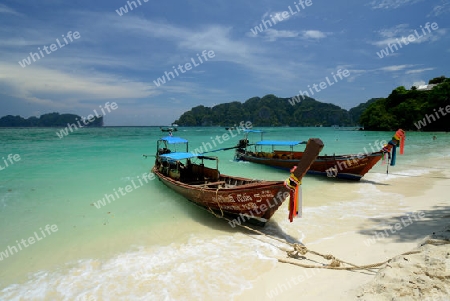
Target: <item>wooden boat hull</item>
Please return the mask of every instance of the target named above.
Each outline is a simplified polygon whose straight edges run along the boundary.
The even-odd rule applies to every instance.
[[[311,166],[307,173],[310,174],[324,175],[329,177],[333,177],[354,180],[360,180],[383,156],[383,152],[376,152],[359,156],[355,155],[323,156],[318,156]],[[265,165],[277,168],[286,169],[290,169],[298,164],[301,159],[303,152],[277,151],[273,153],[237,153],[237,159]]]
[[[207,209],[210,209],[219,214],[224,214],[230,216],[244,215],[263,224],[268,221],[283,202],[287,196],[279,192],[284,185],[284,181],[264,181],[252,180],[244,178],[221,175],[217,185],[213,183],[194,185],[181,182],[165,175],[155,166],[152,171],[165,185],[194,203]],[[225,188],[220,185],[224,182],[232,184],[234,180],[236,184],[245,183],[237,186]]]

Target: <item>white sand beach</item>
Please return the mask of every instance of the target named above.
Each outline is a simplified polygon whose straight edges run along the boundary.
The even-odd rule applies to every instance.
[[[450,300],[450,232],[449,171],[441,170],[416,178],[399,177],[386,185],[376,185],[383,192],[397,192],[398,198],[389,202],[392,213],[381,217],[370,218],[363,224],[359,221],[350,225],[348,220],[343,224],[338,217],[326,230],[328,239],[322,239],[318,232],[302,241],[308,249],[324,254],[332,254],[337,258],[358,265],[365,265],[389,261],[379,269],[354,271],[323,269],[310,269],[279,262],[274,269],[260,276],[252,288],[235,299],[240,301],[249,300],[401,300]],[[331,262],[307,253],[304,260],[292,260],[303,264],[314,265]],[[410,214],[399,213],[399,207],[404,207]],[[408,255],[399,255],[410,251],[418,251]]]

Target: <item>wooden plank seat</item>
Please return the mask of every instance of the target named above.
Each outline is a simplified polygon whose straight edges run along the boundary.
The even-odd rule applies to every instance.
[[[216,181],[218,182],[206,183],[201,186],[210,186],[215,185],[226,184],[226,182],[224,181]]]

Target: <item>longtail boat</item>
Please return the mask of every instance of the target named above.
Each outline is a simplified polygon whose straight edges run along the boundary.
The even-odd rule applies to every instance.
[[[308,174],[324,175],[328,177],[340,178],[354,180],[359,180],[379,161],[386,155],[391,166],[395,164],[396,147],[400,144],[400,154],[403,154],[405,134],[403,130],[399,129],[395,134],[391,141],[381,148],[380,151],[345,155],[332,155],[318,156],[309,169]],[[263,132],[258,130],[245,130],[245,138],[239,141],[239,143],[236,147],[235,160],[241,160],[266,165],[277,168],[285,169],[289,169],[298,164],[303,158],[304,152],[300,151],[294,151],[294,146],[300,145],[306,143],[303,141],[286,141],[262,140]],[[249,144],[248,133],[261,133],[261,140],[253,144]],[[290,150],[275,150],[275,146],[281,146],[290,147]],[[262,148],[272,146],[272,151],[263,151]],[[253,151],[251,146],[254,146]]]
[[[163,132],[172,132],[177,131],[177,128],[175,127],[168,127],[166,128],[160,127],[160,130]]]
[[[292,195],[293,188],[302,178],[323,147],[321,139],[310,139],[306,148],[302,162],[292,172],[291,177],[295,183],[280,181],[272,181],[258,180],[220,174],[218,167],[218,158],[188,152],[188,140],[179,137],[167,136],[158,140],[155,164],[152,170],[156,177],[166,185],[192,202],[213,212],[225,216],[246,218],[250,222],[263,225],[269,220],[287,197]],[[204,162],[215,162],[215,167],[206,167]]]

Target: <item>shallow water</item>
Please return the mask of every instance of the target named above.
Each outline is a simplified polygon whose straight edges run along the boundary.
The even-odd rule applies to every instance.
[[[153,159],[142,154],[155,154],[157,138],[165,135],[157,127],[107,127],[94,129],[80,129],[61,139],[56,134],[56,129],[0,129],[0,182],[0,257],[0,300],[228,300],[250,287],[259,274],[270,270],[275,264],[275,257],[280,251],[269,244],[256,240],[182,198],[156,180],[144,182],[123,195],[119,195],[119,189],[138,182],[152,167]],[[387,166],[379,163],[358,183],[308,176],[303,181],[303,218],[288,223],[286,202],[276,213],[264,231],[298,241],[314,242],[332,236],[329,230],[336,221],[344,223],[349,219],[361,219],[386,214],[389,200],[396,199],[402,204],[398,193],[381,193],[375,184],[388,184],[396,178],[410,176],[411,182],[420,185],[420,179],[441,168],[436,159],[450,159],[450,135],[443,133],[407,133],[405,155],[397,157],[397,165],[389,168],[390,175],[386,175]],[[381,140],[390,140],[393,132],[367,132],[321,128],[265,128],[264,139],[306,140],[310,137],[319,137],[326,143],[322,154],[363,153]],[[233,150],[210,153],[220,158],[220,171],[225,174],[280,181],[288,176],[286,172],[258,165],[233,161]],[[190,150],[202,146],[208,150],[234,146],[242,138],[240,134],[223,143],[213,142],[212,138],[228,132],[221,128],[180,128],[174,135],[189,139]],[[93,203],[117,192],[115,200],[98,209]],[[21,159],[6,167],[4,160],[10,154],[18,154]],[[58,230],[42,238],[41,227],[45,232],[45,225],[56,225]],[[26,247],[19,242],[34,237],[36,232],[41,239]],[[399,212],[407,209],[407,205],[398,207]]]

